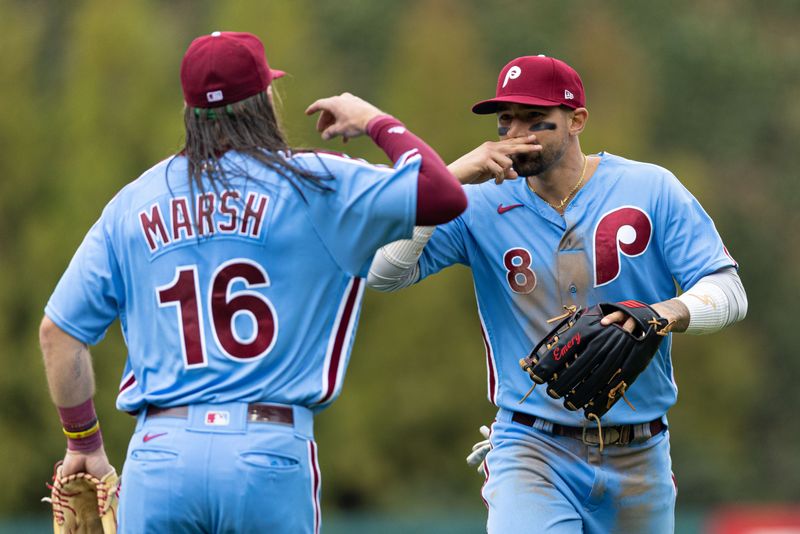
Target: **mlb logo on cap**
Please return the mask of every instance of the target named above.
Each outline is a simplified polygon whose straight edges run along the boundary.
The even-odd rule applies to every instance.
[[[502,102],[541,106],[556,106],[563,105],[573,109],[586,106],[583,84],[577,72],[564,62],[554,58],[539,55],[537,56],[525,56],[514,59],[503,68],[498,78],[495,98],[483,101],[474,105],[472,109],[475,114],[491,114],[497,111],[498,104]]]

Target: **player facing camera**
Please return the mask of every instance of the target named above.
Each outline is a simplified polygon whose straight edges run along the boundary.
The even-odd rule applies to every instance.
[[[624,532],[673,533],[676,487],[672,476],[667,411],[677,400],[677,388],[672,378],[671,350],[673,333],[709,334],[743,319],[748,304],[736,268],[708,214],[671,172],[661,167],[604,152],[585,154],[579,140],[588,120],[583,83],[575,70],[561,60],[540,55],[517,57],[504,66],[497,79],[495,97],[475,104],[475,114],[496,114],[499,140],[486,141],[448,166],[464,185],[470,204],[462,216],[435,228],[416,228],[411,242],[395,242],[380,249],[373,262],[367,284],[382,291],[394,291],[418,282],[453,264],[471,267],[486,358],[488,400],[499,409],[491,427],[480,428],[485,440],[476,444],[467,461],[486,477],[481,493],[488,509],[487,530],[490,534],[516,532]],[[547,386],[531,389],[531,379]],[[675,282],[685,291],[679,297]]]

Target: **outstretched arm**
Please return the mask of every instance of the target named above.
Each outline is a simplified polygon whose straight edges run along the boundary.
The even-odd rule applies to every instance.
[[[430,225],[441,224],[453,219],[466,209],[466,197],[460,184],[448,170],[444,163],[435,151],[421,139],[406,129],[402,123],[395,118],[385,114],[371,104],[349,93],[315,101],[306,111],[307,114],[321,112],[316,126],[325,140],[340,136],[345,140],[367,133],[394,163],[402,156],[410,153],[421,156],[421,163],[417,188],[416,225]]]
[[[512,167],[513,162],[511,158],[514,154],[535,152],[541,150],[541,146],[537,144],[535,135],[522,138],[514,138],[496,142],[487,141],[449,165],[448,169],[462,184],[477,183],[494,178],[496,183],[500,183],[505,179],[513,179],[518,176]],[[409,286],[419,281],[419,272],[418,261],[435,228],[419,226],[414,229],[413,239],[393,242],[379,249],[374,258],[367,281],[368,286],[379,291],[395,291]]]

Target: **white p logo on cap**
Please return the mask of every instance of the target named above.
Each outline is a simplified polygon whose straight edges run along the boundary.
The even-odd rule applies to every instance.
[[[509,80],[516,79],[521,75],[521,68],[518,66],[514,66],[509,69],[506,75],[503,82],[502,86],[504,89]]]

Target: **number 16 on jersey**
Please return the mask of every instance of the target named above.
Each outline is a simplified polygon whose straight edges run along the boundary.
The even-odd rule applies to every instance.
[[[202,291],[199,284],[198,269],[196,265],[177,266],[174,279],[167,284],[156,288],[156,296],[160,307],[175,307],[177,312],[184,364],[187,369],[204,367],[208,364],[205,335],[204,318],[208,318],[216,346],[226,357],[239,362],[250,362],[264,357],[271,351],[277,338],[278,324],[277,314],[270,300],[256,290],[270,286],[268,274],[261,265],[243,257],[224,262],[212,274],[206,292]],[[247,317],[252,327],[246,337],[237,332],[237,319],[242,316]],[[245,287],[236,290],[237,283]]]

